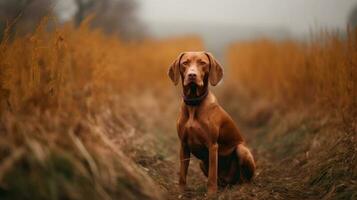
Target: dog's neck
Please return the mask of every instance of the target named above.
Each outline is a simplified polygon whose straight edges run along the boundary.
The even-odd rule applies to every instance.
[[[204,100],[207,97],[208,93],[208,85],[206,84],[205,83],[204,87],[200,88],[196,86],[187,86],[183,87],[183,100],[186,105],[191,106],[199,106]]]

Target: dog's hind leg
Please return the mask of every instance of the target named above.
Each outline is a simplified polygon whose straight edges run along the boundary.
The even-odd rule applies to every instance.
[[[236,152],[237,153],[239,169],[240,173],[240,182],[247,182],[251,181],[254,175],[255,171],[255,164],[254,159],[250,151],[247,147],[242,144],[238,144],[240,145],[237,145]]]

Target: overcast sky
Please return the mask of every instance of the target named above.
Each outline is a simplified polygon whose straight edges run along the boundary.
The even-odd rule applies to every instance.
[[[312,30],[323,28],[336,29],[336,28],[343,29],[346,27],[347,19],[353,7],[357,5],[357,0],[137,0],[139,7],[139,16],[150,26],[151,23],[170,22],[211,24],[222,23],[220,24],[266,27],[282,27],[288,29],[293,33],[298,34],[305,34]]]

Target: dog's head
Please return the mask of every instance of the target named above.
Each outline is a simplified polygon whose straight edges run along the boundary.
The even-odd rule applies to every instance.
[[[179,81],[180,77],[181,77],[183,87],[193,86],[201,88],[207,86],[208,82],[213,86],[217,85],[221,80],[223,76],[223,71],[222,67],[212,55],[211,53],[205,52],[185,52],[180,54],[176,60],[172,63],[169,69],[168,75],[175,85],[177,85]]]

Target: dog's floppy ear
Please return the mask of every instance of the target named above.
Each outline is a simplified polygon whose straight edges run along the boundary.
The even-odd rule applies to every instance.
[[[173,83],[176,85],[178,84],[180,76],[180,69],[179,71],[180,61],[181,59],[184,54],[185,53],[181,53],[174,61],[170,66],[169,69],[168,74]]]
[[[209,79],[211,85],[214,86],[215,86],[222,80],[223,76],[223,69],[221,65],[218,62],[213,56],[211,53],[207,52],[204,53],[208,56],[210,64]]]

